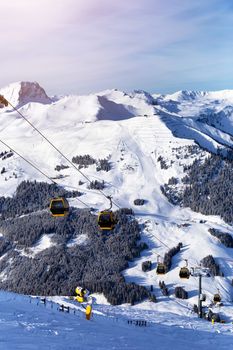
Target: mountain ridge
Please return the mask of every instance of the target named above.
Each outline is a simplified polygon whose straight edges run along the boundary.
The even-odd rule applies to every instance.
[[[146,100],[148,104],[152,104],[158,97],[168,99],[174,100],[178,99],[183,100],[194,99],[197,97],[201,98],[206,97],[211,98],[228,99],[233,100],[233,89],[213,90],[182,90],[176,91],[172,93],[166,94],[154,93],[150,93],[144,90],[138,89],[134,90],[128,93],[115,88],[116,89],[108,89],[94,93],[86,95],[80,95],[72,93],[68,95],[56,96],[56,99],[61,99],[67,96],[86,96],[95,95],[102,96],[104,95],[108,97],[111,96],[117,98],[124,97],[128,97],[133,98],[138,96],[138,98]],[[0,93],[4,95],[5,92],[7,98],[12,99],[11,103],[17,100],[17,94],[20,99],[20,103],[36,102],[43,103],[47,103],[52,102],[54,97],[49,97],[46,93],[44,88],[36,81],[32,82],[28,81],[20,81],[16,82],[12,82],[6,86],[0,88]]]

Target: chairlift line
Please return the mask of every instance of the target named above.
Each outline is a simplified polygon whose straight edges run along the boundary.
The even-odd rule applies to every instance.
[[[25,121],[45,139],[61,156],[66,159],[67,162],[72,165],[72,167],[76,170],[90,183],[91,183],[91,181],[81,170],[76,167],[74,163],[61,152],[45,135],[36,127],[15,107],[7,100],[4,96],[0,95],[0,104],[1,102],[6,105],[8,105],[9,104]],[[108,199],[108,197],[102,190],[98,190],[104,197]],[[120,209],[120,205],[119,207],[114,201],[111,202],[115,204],[114,205]]]

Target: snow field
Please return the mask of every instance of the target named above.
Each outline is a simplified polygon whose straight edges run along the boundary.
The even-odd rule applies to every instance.
[[[2,348],[7,350],[16,349],[34,350],[43,348],[53,350],[60,350],[67,349],[72,350],[82,349],[88,350],[93,348],[110,350],[115,349],[150,349],[157,348],[166,350],[174,346],[178,350],[184,350],[191,346],[195,349],[205,349],[210,346],[216,346],[220,349],[229,349],[232,343],[232,326],[218,324],[214,325],[197,319],[193,320],[184,316],[177,316],[171,313],[157,313],[150,311],[142,311],[134,307],[113,307],[106,305],[99,305],[101,312],[97,314],[97,310],[90,322],[85,319],[85,314],[77,309],[75,314],[59,312],[56,303],[65,303],[63,299],[55,299],[52,305],[49,301],[45,306],[35,299],[10,293],[0,292],[0,340]],[[150,320],[146,327],[135,326],[137,320]],[[75,307],[72,303],[66,304]],[[127,323],[134,320],[133,324]]]

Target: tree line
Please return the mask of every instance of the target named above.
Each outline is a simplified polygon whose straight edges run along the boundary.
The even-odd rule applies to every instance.
[[[129,303],[133,304],[146,298],[155,299],[147,289],[132,283],[127,284],[121,272],[128,267],[128,263],[136,258],[146,246],[143,242],[137,242],[140,238],[140,228],[130,209],[120,209],[114,213],[117,221],[116,227],[108,233],[99,230],[97,223],[97,216],[93,214],[87,209],[71,208],[69,216],[58,218],[52,218],[49,212],[31,212],[46,207],[48,196],[58,190],[53,185],[25,182],[20,184],[14,196],[9,199],[1,197],[0,213],[2,214],[0,221],[0,231],[3,235],[0,239],[0,253],[2,258],[0,262],[0,271],[8,277],[0,282],[0,288],[25,294],[40,295],[74,295],[76,285],[82,285],[92,292],[102,292],[111,304]],[[34,257],[28,254],[43,236],[49,234],[54,245],[37,253]],[[81,235],[86,235],[85,244],[72,246],[66,244]],[[26,213],[29,215],[18,216]]]

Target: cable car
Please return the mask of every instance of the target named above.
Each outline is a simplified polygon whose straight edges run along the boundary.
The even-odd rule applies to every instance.
[[[180,278],[185,279],[189,279],[190,275],[189,269],[187,267],[183,267],[180,269],[179,276]]]
[[[108,210],[104,210],[104,211],[99,212],[97,221],[98,221],[99,228],[102,230],[111,230],[113,229],[115,225],[115,221],[113,216],[113,212]]]
[[[69,204],[65,197],[59,197],[61,198],[56,198],[51,200],[50,202],[50,206],[49,208],[52,215],[52,216],[56,217],[60,217],[67,216],[69,212]]]
[[[186,266],[182,267],[181,268],[179,273],[179,277],[183,279],[189,279],[190,275],[190,272],[187,266],[188,266],[188,262],[189,261],[185,260],[186,262]]]
[[[2,105],[6,107],[8,106],[8,102],[3,95],[0,95],[0,105]]]
[[[165,274],[166,272],[166,268],[164,263],[159,262],[160,258],[160,255],[158,255],[157,258],[157,264],[156,273],[162,275],[160,274]]]
[[[213,302],[216,303],[220,302],[221,301],[221,297],[219,293],[215,294],[214,295]]]
[[[163,274],[167,273],[166,272],[165,265],[162,263],[158,263],[157,266],[156,273],[160,275]]]

